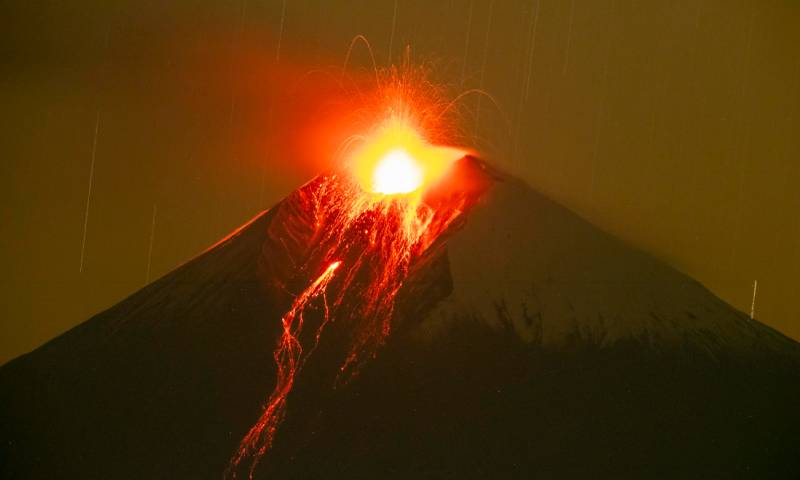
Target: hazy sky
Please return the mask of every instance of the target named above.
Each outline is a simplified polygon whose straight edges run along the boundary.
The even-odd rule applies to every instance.
[[[0,164],[2,223],[0,259],[4,269],[0,317],[0,363],[24,353],[109,306],[187,260],[309,178],[328,160],[301,155],[306,130],[342,107],[353,90],[329,91],[322,87],[339,77],[350,40],[361,33],[371,42],[377,64],[385,65],[410,44],[415,61],[431,66],[433,78],[457,91],[481,87],[495,99],[466,96],[462,126],[486,157],[603,228],[660,257],[693,276],[740,310],[750,313],[756,280],[755,318],[800,339],[800,192],[800,3],[788,0],[642,2],[614,0],[333,1],[313,0],[199,2],[95,1],[87,2],[5,2],[0,9],[0,90],[3,160]],[[348,71],[368,76],[372,63],[361,43],[354,49]],[[328,98],[325,108],[313,109],[317,98]]]

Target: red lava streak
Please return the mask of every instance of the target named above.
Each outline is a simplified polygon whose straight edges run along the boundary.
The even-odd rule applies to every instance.
[[[287,199],[273,221],[278,231],[280,248],[291,252],[289,264],[301,265],[297,272],[320,271],[320,265],[327,265],[322,274],[295,299],[290,310],[282,318],[283,330],[274,354],[277,367],[277,381],[260,418],[244,438],[231,461],[229,471],[234,473],[242,460],[250,459],[250,477],[261,458],[271,447],[297,373],[320,341],[324,329],[332,320],[346,328],[348,339],[334,384],[346,383],[357,374],[364,361],[373,358],[391,331],[397,295],[407,278],[414,261],[420,258],[462,213],[467,197],[449,198],[447,202],[434,208],[426,203],[421,195],[383,195],[365,191],[351,175],[341,172],[322,176],[304,186]],[[317,298],[321,298],[323,317],[314,336],[303,336],[309,345],[301,345],[303,314]],[[303,235],[292,232],[291,219],[284,222],[280,215],[291,217],[310,230]]]
[[[280,289],[292,291],[292,285],[308,285],[294,300],[289,310],[282,318],[282,332],[275,347],[276,382],[260,417],[241,442],[229,465],[227,476],[235,478],[241,462],[248,461],[251,479],[260,460],[273,444],[277,430],[285,416],[288,397],[303,366],[317,347],[326,348],[327,358],[339,358],[335,373],[331,372],[331,388],[345,384],[357,375],[364,362],[374,357],[392,330],[397,297],[417,262],[441,246],[437,241],[475,200],[475,194],[459,192],[460,185],[450,185],[442,192],[442,182],[452,175],[452,167],[467,154],[457,149],[432,145],[423,135],[425,125],[412,118],[413,108],[407,108],[398,100],[389,104],[383,120],[369,134],[363,135],[345,165],[304,185],[278,206],[268,231],[268,248],[271,254],[266,277]],[[336,334],[325,343],[322,330],[334,322]],[[312,330],[311,335],[302,333],[305,312]]]
[[[245,457],[252,455],[254,459],[250,473],[251,478],[258,461],[270,446],[278,426],[284,414],[286,399],[293,386],[295,375],[302,365],[303,349],[298,337],[303,325],[303,314],[310,301],[322,295],[325,305],[325,321],[319,328],[317,338],[328,318],[327,300],[324,298],[326,289],[342,261],[333,261],[311,285],[296,298],[291,308],[282,318],[282,334],[273,356],[277,367],[277,380],[276,385],[268,400],[263,413],[257,422],[242,440],[238,451],[230,463],[235,467]]]

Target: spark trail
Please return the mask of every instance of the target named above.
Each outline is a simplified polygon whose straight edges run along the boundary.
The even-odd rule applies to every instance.
[[[493,0],[489,2],[489,7],[487,25],[484,43],[483,60],[482,58],[480,81],[480,89],[483,90],[485,85],[485,80],[486,68],[488,57],[489,47],[492,28],[493,11],[494,7],[494,2]],[[478,135],[481,109],[481,97],[478,95],[475,117],[475,135]]]
[[[517,103],[516,120],[516,124],[514,132],[514,136],[512,154],[512,159],[517,165],[520,132],[523,124],[523,108],[527,100],[527,92],[533,67],[533,52],[535,48],[536,29],[538,21],[539,7],[540,1],[537,0],[535,8],[531,8],[529,27],[525,39],[530,52],[527,52],[523,49],[522,55],[520,79],[520,95]]]
[[[286,15],[287,3],[288,0],[284,0],[282,3],[277,42],[275,52],[275,66],[280,65],[281,53]],[[260,209],[263,205],[264,195],[267,169],[262,167],[259,185],[258,201],[257,205]],[[268,131],[272,129],[273,118],[276,99],[276,97],[273,93],[269,106],[267,123]],[[267,150],[266,155],[268,156],[270,152]]]
[[[533,23],[532,32],[530,40],[529,53],[527,76],[525,83],[524,94],[524,100],[527,101],[529,97],[529,93],[531,80],[533,69],[534,56],[536,48],[536,40],[539,12],[541,0],[537,0],[535,13],[533,19]]]
[[[154,241],[156,223],[157,209],[157,205],[153,204],[153,210],[149,242],[146,273],[145,286],[149,283],[151,271],[152,258]]]
[[[462,86],[466,79],[467,68],[469,53],[470,41],[473,18],[474,0],[471,0],[469,6],[468,12],[468,16],[465,39],[464,52],[462,64],[461,81]]]
[[[392,60],[392,56],[394,40],[396,30],[396,26],[398,5],[398,0],[395,0],[394,5],[392,20],[391,30],[389,44],[388,52],[389,64],[391,64]]]
[[[573,25],[574,17],[574,12],[575,2],[576,1],[572,0],[570,6],[569,20],[568,25],[567,38],[564,57],[564,61],[562,71],[562,75],[566,75],[568,69],[569,63],[569,57]]]
[[[91,160],[89,175],[88,189],[86,201],[81,248],[79,273],[82,273],[84,266],[85,250],[89,216],[93,185],[97,143],[99,127],[100,113],[98,110],[96,117],[92,147]]]

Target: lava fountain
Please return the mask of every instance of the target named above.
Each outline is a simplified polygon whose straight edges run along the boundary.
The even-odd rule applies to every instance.
[[[302,288],[281,320],[282,327],[275,349],[276,383],[263,408],[261,416],[244,437],[229,464],[227,476],[234,479],[243,461],[249,462],[248,474],[251,479],[259,462],[271,447],[286,412],[286,406],[297,376],[310,356],[320,344],[325,327],[334,321],[345,334],[338,367],[331,386],[335,388],[348,382],[357,375],[364,362],[375,356],[391,332],[397,296],[415,263],[441,243],[437,241],[475,200],[474,195],[458,194],[458,185],[446,187],[457,192],[441,195],[442,186],[456,164],[468,154],[463,150],[435,145],[430,142],[417,104],[409,100],[407,84],[397,81],[382,91],[385,100],[381,113],[382,119],[368,132],[350,142],[355,146],[340,166],[306,184],[281,203],[268,233],[277,251],[284,251],[289,261],[274,263],[292,266],[270,273],[270,278],[287,279],[280,285],[287,290],[292,284]],[[310,332],[304,332],[305,314],[316,318]]]

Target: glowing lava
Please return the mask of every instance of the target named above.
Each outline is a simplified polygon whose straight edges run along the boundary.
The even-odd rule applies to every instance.
[[[408,193],[418,189],[422,184],[423,177],[421,168],[414,158],[409,155],[405,150],[399,149],[395,149],[386,154],[376,167],[373,174],[372,191],[379,193],[385,194]]]
[[[272,447],[278,427],[285,416],[285,408],[296,377],[312,352],[325,340],[320,338],[327,325],[334,323],[344,344],[325,347],[340,352],[341,363],[332,376],[332,388],[344,384],[357,375],[363,363],[376,355],[390,333],[397,296],[415,261],[424,256],[437,239],[463,211],[465,198],[456,199],[441,208],[434,209],[422,201],[421,187],[407,194],[388,195],[364,190],[348,171],[319,177],[294,193],[282,204],[271,225],[269,235],[273,238],[274,252],[287,252],[288,259],[271,258],[276,265],[297,265],[285,283],[292,284],[312,271],[323,271],[294,301],[290,309],[282,318],[282,330],[275,350],[276,382],[259,419],[243,439],[229,466],[228,476],[234,478],[241,462],[249,458],[250,479],[263,455]],[[302,332],[305,321],[304,314],[312,313],[316,332],[310,336]]]
[[[284,415],[286,399],[292,388],[297,371],[301,368],[304,360],[303,349],[298,337],[303,325],[303,313],[311,301],[322,295],[324,306],[324,321],[318,328],[316,337],[317,341],[325,324],[329,319],[327,301],[325,291],[341,261],[333,261],[313,283],[296,298],[291,308],[282,318],[282,334],[273,356],[277,367],[277,378],[276,385],[268,400],[261,417],[244,438],[236,455],[230,462],[234,468],[246,456],[253,454],[254,461],[251,465],[249,475],[251,479],[258,462],[272,442],[278,426]],[[235,477],[235,471],[227,472]]]
[[[412,120],[398,114],[393,114],[378,126],[372,133],[364,138],[362,146],[357,148],[350,159],[351,170],[363,189],[369,192],[387,195],[400,194],[408,194],[419,192],[440,178],[454,161],[464,156],[465,152],[459,149],[432,145],[425,140],[414,125]]]
[[[283,327],[275,349],[276,383],[259,419],[243,439],[228,468],[227,475],[235,478],[241,462],[249,458],[251,479],[261,457],[272,447],[278,427],[285,416],[286,404],[300,370],[317,347],[326,349],[326,358],[341,358],[324,377],[315,371],[316,381],[329,378],[333,387],[345,384],[357,375],[363,363],[376,355],[391,331],[397,296],[418,261],[431,258],[443,244],[437,241],[476,199],[465,193],[449,194],[434,207],[424,201],[425,195],[465,153],[461,150],[433,145],[420,134],[419,124],[401,102],[402,96],[392,96],[381,123],[360,138],[359,146],[352,151],[344,167],[318,177],[296,191],[280,204],[269,228],[266,248],[271,253],[267,277],[282,289],[291,290],[291,285],[306,285],[281,320]],[[323,348],[321,337],[327,325],[337,333]],[[313,324],[313,335],[302,334],[304,322]]]

